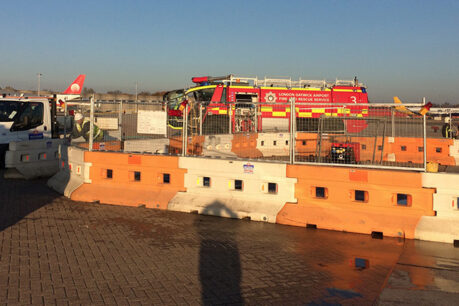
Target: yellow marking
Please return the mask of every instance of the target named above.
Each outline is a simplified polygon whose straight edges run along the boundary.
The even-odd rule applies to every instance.
[[[260,87],[261,89],[268,90],[270,89],[275,90],[286,90],[289,88],[285,87],[271,87],[267,86],[269,87]]]
[[[250,86],[243,86],[231,85],[231,88],[235,88],[246,89],[256,89],[256,87]]]
[[[284,117],[286,116],[286,112],[272,112],[272,116],[275,117]]]
[[[219,112],[217,113],[222,114],[226,114],[229,112],[226,110],[219,110]]]
[[[333,113],[332,116],[333,117],[338,117],[338,114],[337,113]]]
[[[197,91],[198,90],[212,88],[216,88],[217,85],[205,85],[207,86],[202,86],[191,88],[190,89],[186,91],[185,95],[191,92]]]
[[[312,113],[299,113],[299,117],[301,118],[310,117],[308,118],[312,117]]]
[[[319,91],[323,90],[321,88],[313,87],[308,87],[304,88],[291,88],[291,90],[304,91]]]
[[[357,117],[363,117],[363,115],[361,114],[357,114]]]
[[[316,108],[318,109],[312,109],[312,113],[325,113],[325,109],[320,109]]]
[[[173,129],[181,130],[183,128],[181,127],[175,127],[170,124],[168,124],[169,127]]]
[[[272,107],[263,107],[262,105],[261,110],[261,112],[271,112],[272,111]]]
[[[197,185],[200,185],[200,181],[198,177],[197,181]]]
[[[354,92],[358,93],[363,91],[358,89],[357,90],[347,89],[333,89],[334,91],[339,92]]]

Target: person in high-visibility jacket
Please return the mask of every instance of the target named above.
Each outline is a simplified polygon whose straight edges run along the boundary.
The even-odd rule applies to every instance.
[[[89,119],[85,118],[81,113],[76,113],[74,117],[74,124],[72,132],[72,138],[84,137],[85,140],[88,141],[90,137],[90,123]],[[93,141],[102,141],[104,137],[103,136],[103,132],[98,126],[94,124],[93,127]]]

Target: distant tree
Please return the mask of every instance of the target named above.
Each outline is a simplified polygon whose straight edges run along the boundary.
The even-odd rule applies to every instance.
[[[10,91],[15,92],[18,91],[14,88],[10,86],[6,86],[4,89],[6,91]]]
[[[107,91],[107,94],[115,95],[119,95],[123,93],[119,90],[115,90],[113,91]]]
[[[89,95],[94,94],[96,93],[94,89],[92,88],[88,88],[84,87],[82,92],[84,96],[85,95]]]
[[[140,92],[138,95],[143,96],[148,96],[152,95],[151,92],[145,91]]]

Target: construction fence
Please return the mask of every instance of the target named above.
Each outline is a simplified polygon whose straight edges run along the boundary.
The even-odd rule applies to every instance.
[[[426,139],[443,138],[442,131],[446,116],[434,117],[398,111],[395,104],[333,104],[314,105],[296,102],[292,98],[288,103],[262,103],[248,102],[226,103],[192,102],[185,105],[169,105],[165,102],[92,101],[75,107],[73,111],[82,113],[90,127],[86,137],[72,138],[72,143],[91,150],[116,151],[149,154],[160,154],[228,159],[243,159],[291,163],[349,165],[357,167],[414,169],[425,170],[426,164]],[[447,137],[456,137],[455,128],[459,122],[457,118],[449,116],[451,133]],[[408,104],[406,107],[421,108],[422,104]]]

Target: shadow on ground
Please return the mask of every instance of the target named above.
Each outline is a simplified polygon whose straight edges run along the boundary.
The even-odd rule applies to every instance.
[[[23,180],[3,179],[4,170],[0,170],[0,232],[11,226],[12,226],[33,212],[50,203],[60,195],[46,187],[46,179],[42,179],[29,181]]]
[[[239,250],[236,239],[237,228],[241,221],[235,221],[232,231],[219,231],[217,227],[214,231],[210,231],[205,218],[197,218],[195,225],[201,240],[199,254],[199,277],[202,289],[201,293],[203,305],[213,305],[217,303],[232,304],[243,304],[243,300],[241,292],[241,266]],[[223,204],[219,202],[215,202],[205,207],[202,214],[215,216],[224,215],[237,218],[236,214]]]

